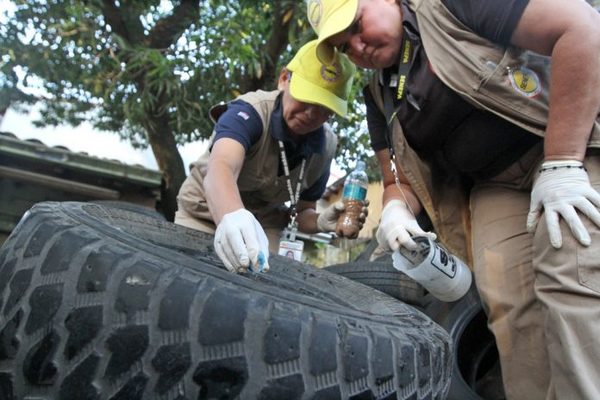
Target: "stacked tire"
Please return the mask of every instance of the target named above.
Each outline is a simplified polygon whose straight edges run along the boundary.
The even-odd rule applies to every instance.
[[[212,249],[212,237],[143,214],[97,204],[75,203],[39,203],[27,213],[0,250],[0,399],[180,399],[443,399],[448,393],[452,363],[452,345],[448,333],[419,311],[376,290],[331,273],[273,255],[269,274],[228,274]]]
[[[453,302],[443,302],[433,297],[419,284],[393,267],[391,257],[388,253],[370,261],[370,255],[377,246],[370,244],[365,251],[353,262],[329,266],[325,269],[381,291],[422,311],[447,331],[451,335],[453,345],[452,380],[447,396],[448,400],[505,400],[498,353],[494,336],[487,326],[487,320],[474,281],[469,291],[460,300]]]

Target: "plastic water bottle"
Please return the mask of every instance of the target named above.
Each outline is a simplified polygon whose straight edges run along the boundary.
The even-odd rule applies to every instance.
[[[417,245],[417,250],[411,250],[401,247],[392,254],[394,268],[404,273],[419,283],[435,297],[443,301],[450,302],[458,300],[467,293],[471,285],[472,277],[469,268],[458,258],[450,253],[438,242],[424,236],[416,236],[412,238]]]
[[[342,200],[345,206],[344,211],[340,216],[338,220],[336,232],[343,237],[354,238],[358,236],[360,229],[359,217],[362,211],[366,197],[368,182],[368,177],[365,171],[365,163],[362,161],[357,161],[356,167],[345,179],[342,196]]]

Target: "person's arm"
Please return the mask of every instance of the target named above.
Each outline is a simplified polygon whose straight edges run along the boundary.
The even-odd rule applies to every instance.
[[[377,157],[381,168],[383,179],[384,189],[382,201],[383,201],[383,208],[380,223],[376,235],[379,244],[385,249],[396,250],[401,246],[411,249],[416,248],[416,244],[411,236],[427,236],[434,240],[436,239],[436,235],[431,232],[424,232],[416,220],[416,215],[422,210],[422,206],[408,181],[399,169],[397,171],[400,185],[396,184],[395,176],[391,168],[389,151],[384,149],[376,152]]]
[[[597,11],[583,1],[563,0],[530,0],[523,13],[510,40],[514,45],[546,55],[551,56],[550,102],[549,119],[544,142],[546,160],[583,160],[591,129],[600,109],[600,16]]]
[[[237,185],[237,179],[243,165],[245,152],[244,148],[238,141],[228,138],[222,138],[215,141],[211,151],[204,183],[204,188],[209,209],[217,226],[214,242],[215,251],[230,272],[242,272],[249,269],[255,272],[263,272],[268,270],[269,247],[267,238],[261,226],[252,213],[245,209]]]
[[[399,200],[408,205],[416,216],[422,209],[421,205],[415,193],[402,172],[397,167],[397,172],[400,183],[400,189],[396,183],[391,167],[389,150],[385,149],[375,152],[378,159],[383,179],[383,184],[384,188],[382,200],[382,204],[384,208],[391,200]]]
[[[237,185],[237,180],[244,162],[245,153],[245,149],[238,141],[228,138],[221,138],[214,143],[211,152],[204,181],[205,194],[210,212],[216,225],[220,223],[222,218],[226,214],[244,207]]]
[[[521,17],[511,38],[513,44],[551,57],[549,117],[544,140],[544,159],[539,176],[532,189],[530,209],[527,220],[527,231],[534,233],[542,216],[545,220],[551,245],[557,249],[562,247],[561,219],[565,221],[576,239],[584,246],[591,245],[591,238],[578,213],[582,213],[600,227],[600,194],[591,186],[587,173],[582,164],[593,125],[600,109],[600,15],[587,3],[565,0],[530,0]]]
[[[319,232],[317,225],[317,219],[319,215],[316,211],[316,201],[311,201],[299,200],[297,205],[297,209],[298,215],[297,214],[298,229],[303,232],[308,233],[315,233]]]

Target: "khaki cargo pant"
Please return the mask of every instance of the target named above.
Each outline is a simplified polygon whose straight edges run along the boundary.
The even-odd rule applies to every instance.
[[[542,155],[540,146],[527,154],[510,168],[490,181],[476,184],[471,195],[471,204],[475,277],[488,319],[488,325],[495,335],[500,355],[504,384],[508,399],[534,400],[539,399],[600,399],[600,229],[583,216],[582,220],[592,238],[592,245],[586,248],[577,243],[566,224],[561,220],[563,246],[559,251],[551,247],[543,215],[534,236],[526,232],[526,219],[529,209],[531,185],[537,174]],[[584,161],[593,187],[600,192],[600,153],[596,152]]]

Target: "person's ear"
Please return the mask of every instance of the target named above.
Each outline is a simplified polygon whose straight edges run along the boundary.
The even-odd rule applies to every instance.
[[[292,73],[285,68],[281,69],[279,77],[278,82],[277,88],[278,86],[278,90],[283,90],[289,85],[289,81]]]

